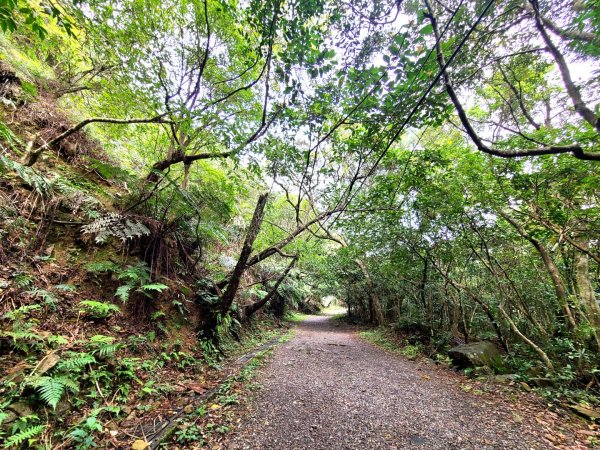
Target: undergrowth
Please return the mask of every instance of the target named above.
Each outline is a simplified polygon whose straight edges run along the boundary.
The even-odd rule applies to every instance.
[[[393,332],[379,327],[381,328],[377,328],[361,331],[359,334],[362,338],[386,350],[403,356],[411,360],[413,360],[422,355],[422,347],[417,344],[410,344],[406,342],[399,342],[397,337],[395,339]]]

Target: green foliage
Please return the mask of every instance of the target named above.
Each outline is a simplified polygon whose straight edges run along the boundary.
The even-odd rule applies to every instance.
[[[80,309],[81,312],[93,318],[98,319],[103,319],[114,315],[120,312],[119,306],[113,304],[99,301],[91,300],[84,300],[79,303]]]
[[[93,335],[89,340],[87,346],[90,351],[92,355],[96,355],[100,358],[105,358],[113,355],[120,349],[122,344],[114,344],[115,338],[111,336],[99,335]]]
[[[101,261],[99,262],[93,262],[86,264],[85,268],[89,272],[95,274],[99,274],[114,273],[120,269],[119,265],[109,261]]]
[[[135,266],[130,265],[118,271],[116,278],[126,283],[118,287],[115,295],[120,298],[121,301],[126,302],[129,298],[132,291],[139,292],[149,298],[153,298],[153,294],[157,292],[160,293],[169,288],[168,286],[160,283],[152,283],[148,266],[144,263],[139,263]]]
[[[38,95],[38,90],[35,84],[34,84],[24,81],[21,82],[21,87],[28,100],[35,100]]]
[[[10,159],[3,155],[0,155],[0,174],[4,174],[8,172],[14,172],[21,180],[25,184],[30,187],[38,194],[44,196],[49,196],[53,193],[52,182],[38,173],[30,167],[26,167],[19,163]]]
[[[201,429],[198,425],[192,424],[176,431],[175,434],[176,438],[176,442],[181,443],[195,443],[198,445],[202,446],[206,444],[206,442],[203,437],[203,433]]]
[[[28,379],[27,384],[35,388],[43,401],[54,409],[55,409],[58,403],[67,389],[75,393],[79,391],[79,386],[77,382],[65,376],[49,377],[51,376],[33,376]]]
[[[8,144],[13,151],[18,151],[18,149],[22,144],[22,142],[4,122],[0,121],[0,139]],[[2,160],[2,164],[6,165],[6,163]]]
[[[81,353],[69,352],[60,361],[57,366],[57,371],[74,372],[79,372],[83,369],[88,365],[96,364],[96,360],[93,355],[86,353]]]
[[[76,443],[75,450],[86,450],[98,447],[95,441],[94,433],[102,432],[103,428],[101,423],[94,416],[90,416],[83,421],[67,435]]]
[[[49,2],[41,2],[38,7],[31,6],[30,2],[21,0],[6,0],[0,6],[0,28],[4,32],[14,32],[23,24],[31,29],[40,39],[44,39],[48,33],[45,23],[45,17],[49,17],[55,20],[60,27],[70,36],[74,37],[73,30],[73,24],[69,17],[53,3]]]
[[[26,292],[35,297],[37,297],[43,300],[44,304],[53,308],[55,308],[59,302],[59,298],[53,293],[46,290],[36,288],[36,289]]]
[[[31,425],[19,430],[6,439],[4,444],[4,448],[8,448],[15,447],[19,446],[25,443],[29,446],[35,442],[35,437],[43,433],[47,426],[48,425]]]
[[[60,285],[55,285],[54,288],[55,289],[66,292],[75,292],[77,291],[77,287],[71,284],[58,284]]]
[[[14,321],[20,321],[24,319],[29,316],[31,312],[38,310],[42,307],[36,304],[32,304],[30,305],[24,305],[20,307],[16,308],[5,313],[1,318],[4,319]]]

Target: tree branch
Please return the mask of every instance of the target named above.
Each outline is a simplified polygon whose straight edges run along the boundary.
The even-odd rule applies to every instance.
[[[446,69],[446,63],[441,46],[439,29],[437,23],[433,10],[428,0],[425,1],[429,11],[427,15],[433,27],[436,40],[435,46],[438,64],[442,72],[445,89],[453,104],[465,131],[479,151],[492,155],[507,158],[556,154],[570,153],[578,159],[600,161],[600,153],[588,153],[578,144],[560,146],[556,145],[543,146],[530,149],[509,150],[499,149],[486,145],[471,124],[454,88],[449,75]]]
[[[86,126],[93,123],[127,124],[137,124],[160,123],[170,123],[170,121],[164,119],[165,114],[163,114],[152,118],[136,119],[95,118],[90,118],[80,122],[36,149],[32,149],[26,153],[23,160],[23,164],[26,166],[32,166],[43,152],[63,140],[84,128]]]

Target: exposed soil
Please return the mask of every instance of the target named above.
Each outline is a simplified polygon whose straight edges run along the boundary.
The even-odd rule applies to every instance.
[[[312,316],[300,325],[295,338],[277,348],[262,376],[263,387],[249,406],[250,411],[224,444],[227,449],[440,449],[511,449],[586,448],[583,437],[576,434],[578,429],[585,433],[590,427],[559,410],[551,411],[534,395],[492,385],[470,382],[463,376],[428,360],[412,361],[378,348],[362,340],[351,327],[340,325],[326,316]]]

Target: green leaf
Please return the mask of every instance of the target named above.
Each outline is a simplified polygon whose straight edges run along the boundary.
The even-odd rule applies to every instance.
[[[115,295],[121,299],[121,301],[125,302],[129,299],[130,291],[132,290],[133,286],[129,285],[122,285],[117,288]]]
[[[161,292],[169,288],[168,287],[168,286],[163,284],[157,283],[153,283],[155,284],[147,284],[143,285],[138,289],[140,289],[144,291],[154,291]]]
[[[427,24],[419,30],[419,34],[423,36],[433,34],[433,27],[431,24]]]

